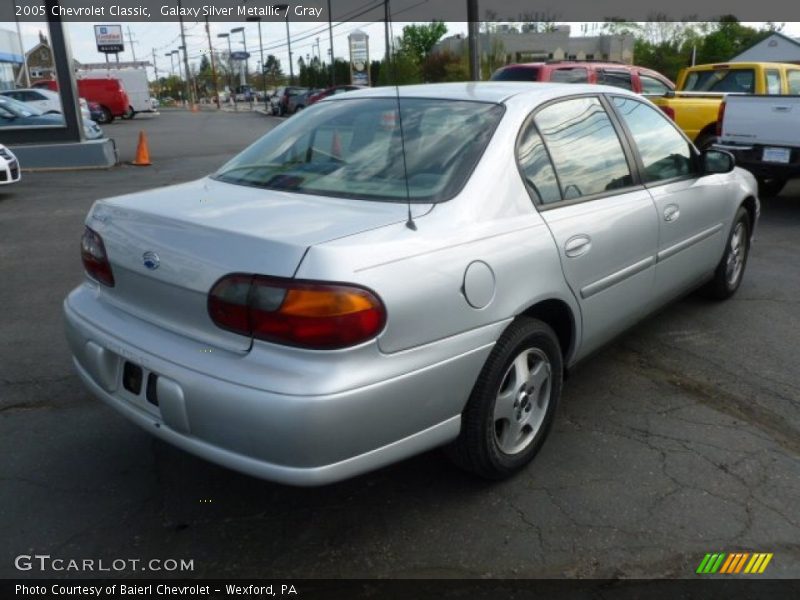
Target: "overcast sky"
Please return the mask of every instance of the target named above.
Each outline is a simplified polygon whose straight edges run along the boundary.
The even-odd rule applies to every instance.
[[[170,69],[170,60],[165,54],[181,45],[179,23],[134,23],[123,24],[123,31],[126,37],[125,52],[120,54],[120,60],[133,60],[131,45],[127,40],[129,27],[135,43],[133,47],[137,60],[153,60],[153,49],[161,76]],[[376,11],[374,22],[356,22],[334,23],[333,31],[335,55],[340,58],[347,58],[347,35],[358,28],[369,35],[370,59],[380,59],[384,53],[384,25],[380,20],[382,11]],[[327,60],[329,40],[327,23],[290,22],[292,45],[295,63],[299,57],[313,56],[317,51],[317,38],[322,56]],[[96,51],[92,23],[69,23],[68,28],[74,58],[82,62],[102,62],[106,57]],[[211,40],[216,51],[227,51],[227,41],[216,36],[238,26],[245,26],[247,49],[251,54],[250,69],[255,71],[259,57],[258,23],[215,23],[210,24]],[[280,60],[284,71],[288,73],[288,52],[286,44],[286,28],[284,22],[262,23],[264,55],[273,54]],[[187,44],[190,62],[197,62],[203,53],[208,54],[208,41],[205,30],[205,22],[189,22],[185,24]],[[38,42],[38,31],[47,32],[46,23],[20,23],[26,51]],[[792,36],[800,36],[800,22],[785,23],[783,33]],[[466,23],[447,23],[449,34],[466,33]],[[233,51],[243,49],[241,33],[231,34],[231,43]],[[393,23],[393,35],[399,36],[405,23]],[[570,23],[573,35],[580,35],[580,23]],[[0,27],[14,31],[15,23],[0,23]],[[762,23],[749,23],[757,28]]]

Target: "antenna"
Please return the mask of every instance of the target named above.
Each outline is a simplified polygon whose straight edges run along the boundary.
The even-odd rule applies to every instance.
[[[398,82],[396,61],[392,60],[390,47],[387,46],[386,52],[387,60],[390,60],[393,73],[393,77],[395,85],[395,94],[397,109],[400,134],[402,158],[407,204],[407,216],[406,227],[411,230],[416,231],[417,227],[412,215],[410,190],[406,157],[405,138],[403,126],[399,87]],[[389,0],[385,0],[386,17],[389,31],[393,40],[394,37],[389,4]]]

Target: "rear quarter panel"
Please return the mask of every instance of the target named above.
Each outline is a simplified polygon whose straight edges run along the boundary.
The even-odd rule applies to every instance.
[[[379,338],[380,349],[386,353],[394,353],[426,344],[494,323],[509,320],[540,300],[559,299],[570,305],[579,332],[581,319],[573,297],[564,281],[557,250],[549,230],[533,206],[517,169],[514,154],[516,135],[528,111],[517,107],[512,99],[506,114],[476,169],[463,190],[455,198],[437,205],[426,215],[416,218],[417,231],[413,231],[402,224],[391,225],[310,248],[297,273],[302,278],[347,281],[364,285],[376,291],[385,303],[388,316],[386,327]],[[472,307],[463,293],[467,266],[480,260],[492,268],[494,291],[490,302],[482,308]]]

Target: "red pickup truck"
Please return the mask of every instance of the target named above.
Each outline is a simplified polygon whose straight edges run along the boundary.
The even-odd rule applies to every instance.
[[[113,78],[87,78],[76,80],[79,95],[88,101],[97,103],[101,109],[102,115],[100,123],[111,123],[115,117],[122,117],[127,115],[130,109],[130,101],[120,80]],[[33,83],[32,87],[43,88],[58,92],[58,83],[54,80],[42,80]]]

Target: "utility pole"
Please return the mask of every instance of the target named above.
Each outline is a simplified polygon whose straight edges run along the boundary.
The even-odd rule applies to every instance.
[[[218,89],[214,51],[211,40],[209,22],[208,16],[205,17],[205,26],[209,48],[210,56],[210,61],[212,73],[213,86],[217,107],[220,110],[221,106]]]
[[[330,67],[330,83],[331,87],[335,86],[335,62],[333,46],[332,19],[331,0],[327,0],[329,33],[330,53],[331,66]]]
[[[136,58],[134,44],[136,44],[139,42],[134,41],[130,26],[128,26],[127,29],[128,36],[128,40],[132,54],[134,64],[136,62]]]
[[[389,64],[391,60],[390,45],[390,22],[391,18],[390,13],[391,13],[389,0],[384,0],[385,18],[385,59],[387,70]]]
[[[187,91],[187,97],[190,101],[191,105],[195,105],[195,98],[193,88],[190,83],[190,72],[188,60],[188,54],[186,44],[185,32],[183,18],[181,14],[182,12],[181,0],[178,0],[179,18],[182,45],[183,49],[184,64],[186,75],[186,83],[185,87]]]
[[[470,77],[473,81],[479,81],[481,77],[480,70],[480,57],[478,44],[479,40],[479,27],[478,0],[467,0],[468,41]]]
[[[155,48],[152,48],[152,54],[154,70],[155,75],[156,91],[156,97],[160,96],[160,89],[159,82],[158,69],[156,59],[156,52]]]

